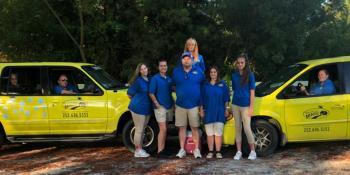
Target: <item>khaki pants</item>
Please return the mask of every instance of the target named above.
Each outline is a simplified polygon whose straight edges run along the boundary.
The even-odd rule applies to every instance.
[[[158,109],[154,109],[155,116],[158,123],[166,122],[168,121],[172,121],[173,115],[173,108],[169,109],[167,109],[162,106],[161,105]]]
[[[143,140],[144,130],[147,125],[150,118],[150,116],[140,115],[133,112],[131,112],[132,114],[132,116],[135,127],[134,144],[142,146]]]
[[[196,107],[189,109],[182,108],[178,106],[176,106],[175,113],[175,125],[178,127],[187,127],[188,124],[188,122],[191,127],[198,127],[200,126],[199,107]]]
[[[251,128],[251,116],[250,118],[248,114],[249,112],[249,107],[240,107],[236,105],[233,105],[233,113],[235,121],[236,135],[236,142],[242,142],[242,121],[243,123],[244,131],[247,137],[248,143],[250,144],[254,144],[255,142],[253,134]]]
[[[205,129],[207,136],[222,136],[223,134],[224,123],[218,122],[214,122],[216,123],[205,124]]]

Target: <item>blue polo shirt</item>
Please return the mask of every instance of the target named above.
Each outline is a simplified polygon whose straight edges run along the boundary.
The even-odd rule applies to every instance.
[[[54,94],[58,94],[58,95],[62,93],[63,90],[72,91],[76,93],[78,93],[78,89],[74,86],[70,84],[68,84],[66,88],[62,87],[58,85],[54,86]]]
[[[157,99],[158,103],[167,109],[169,109],[173,106],[172,89],[172,80],[169,76],[163,77],[158,73],[151,78],[149,89],[149,93],[154,94]]]
[[[172,78],[175,86],[176,86],[176,105],[177,105],[182,108],[189,109],[193,108],[197,106],[200,106],[201,96],[201,86],[205,79],[204,73],[200,70],[194,67],[192,67],[192,68],[188,73],[184,71],[183,67],[178,67],[174,69]]]
[[[232,104],[242,107],[246,107],[250,106],[250,90],[254,90],[255,88],[255,78],[253,73],[251,71],[249,74],[249,79],[248,83],[241,85],[241,78],[242,78],[238,71],[237,73],[233,73],[231,78],[232,84],[233,95]]]
[[[152,106],[151,101],[149,95],[149,82],[147,81],[143,78],[139,76],[135,81],[129,88],[127,92],[128,95],[132,97],[130,103],[128,107],[131,111],[137,114],[144,115],[151,115],[152,111]]]
[[[204,83],[202,90],[202,99],[203,107],[205,111],[204,122],[206,124],[218,122],[224,123],[226,122],[225,111],[225,103],[230,101],[229,96],[229,91],[227,86],[225,82],[221,81],[213,85],[209,82]]]
[[[318,83],[311,87],[310,94],[313,95],[325,95],[334,94],[336,90],[335,89],[334,83],[331,80],[327,79],[322,85],[319,81]]]

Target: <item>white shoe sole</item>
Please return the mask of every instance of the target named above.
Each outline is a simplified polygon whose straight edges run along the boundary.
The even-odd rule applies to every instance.
[[[142,156],[134,155],[135,158],[147,158],[151,156],[147,155],[149,156]]]

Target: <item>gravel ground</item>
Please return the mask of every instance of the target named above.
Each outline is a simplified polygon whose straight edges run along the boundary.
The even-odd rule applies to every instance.
[[[280,148],[272,155],[267,157],[259,158],[255,161],[250,161],[245,158],[239,162],[232,159],[235,151],[233,146],[223,148],[224,159],[195,159],[189,155],[183,159],[178,159],[171,157],[164,159],[158,159],[153,157],[144,159],[135,159],[131,153],[117,141],[111,141],[109,142],[88,143],[42,144],[16,144],[6,145],[0,148],[0,174],[150,174],[154,175],[163,174],[350,174],[350,141],[334,142],[302,143],[287,144],[287,146]],[[175,155],[178,149],[176,140],[170,140],[167,144],[171,151]]]

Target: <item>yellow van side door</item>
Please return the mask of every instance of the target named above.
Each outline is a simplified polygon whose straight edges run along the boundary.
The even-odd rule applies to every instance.
[[[46,100],[45,96],[43,96],[44,91],[42,87],[41,74],[41,67],[35,67],[23,66],[21,67],[5,67],[1,73],[1,82],[0,86],[1,90],[0,103],[0,119],[8,136],[12,136],[17,135],[17,136],[36,135],[45,135],[50,133],[48,119],[48,114]]]
[[[347,136],[347,109],[346,105],[347,101],[347,96],[344,92],[342,70],[342,64],[329,64],[317,66],[311,69],[298,78],[297,81],[290,85],[291,89],[298,89],[299,95],[285,100],[285,117],[287,129],[288,141],[328,140],[333,139],[345,139]],[[322,90],[323,86],[319,84],[318,72],[326,70],[329,76],[328,78],[334,85],[335,92],[331,94],[312,94],[311,89],[318,89]],[[301,92],[300,88],[302,84],[308,90],[309,96]]]
[[[50,94],[47,98],[49,106],[49,118],[51,134],[100,134],[106,132],[107,121],[107,94],[89,77],[82,71],[80,69],[72,67],[48,67],[48,74],[50,86]],[[64,94],[59,94],[62,92],[56,89],[60,86],[59,81],[66,79],[69,85],[75,88],[72,90],[75,94],[68,95]],[[63,74],[66,78],[61,78]]]

